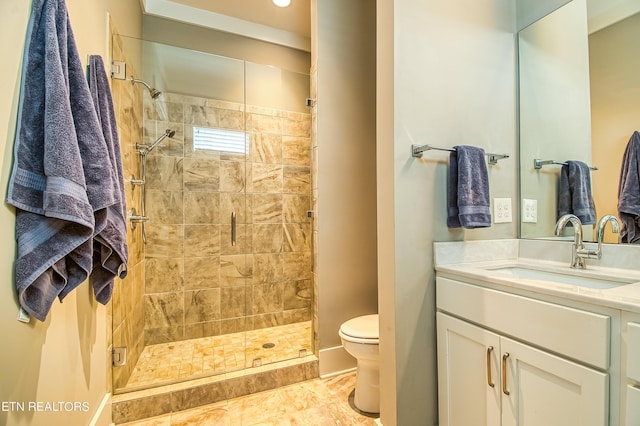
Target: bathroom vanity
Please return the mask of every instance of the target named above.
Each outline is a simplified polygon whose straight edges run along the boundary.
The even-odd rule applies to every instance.
[[[640,425],[640,270],[631,266],[640,254],[639,247],[605,246],[602,261],[589,261],[586,270],[570,269],[571,244],[563,241],[519,240],[496,240],[444,243],[435,243],[438,371],[438,382],[440,426],[469,425]]]

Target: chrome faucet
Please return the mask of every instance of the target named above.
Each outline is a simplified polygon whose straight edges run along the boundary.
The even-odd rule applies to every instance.
[[[598,245],[597,252],[597,258],[600,259],[602,255],[602,245],[604,237],[604,230],[608,222],[611,222],[611,228],[614,233],[619,233],[620,229],[620,225],[618,220],[616,216],[610,215],[605,215],[598,221],[596,233],[596,240]]]
[[[569,222],[572,224],[574,229],[574,243],[572,247],[572,255],[571,268],[582,269],[586,269],[585,258],[595,258],[599,256],[597,252],[586,248],[582,240],[582,224],[579,218],[572,214],[565,214],[556,223],[555,235],[560,236],[563,230]]]

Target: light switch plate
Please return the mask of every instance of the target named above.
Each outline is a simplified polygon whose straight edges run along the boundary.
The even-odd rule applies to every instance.
[[[505,223],[512,222],[512,213],[511,198],[494,198],[494,223]]]
[[[522,221],[528,223],[537,223],[537,200],[533,199],[523,199],[522,212]]]

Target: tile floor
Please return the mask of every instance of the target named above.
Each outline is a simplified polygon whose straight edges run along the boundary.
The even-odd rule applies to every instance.
[[[300,350],[306,350],[306,354],[312,354],[311,345],[311,321],[298,323],[239,333],[229,334],[154,345],[145,347],[124,390],[141,389],[153,386],[168,384],[252,367],[255,359],[259,357],[262,365],[300,357]],[[263,348],[264,343],[274,343],[272,348]]]
[[[162,426],[213,425],[228,426],[270,425],[279,426],[308,425],[325,425],[329,426],[338,425],[350,426],[361,425],[375,425],[374,418],[359,413],[351,406],[350,401],[355,384],[355,373],[348,373],[326,379],[316,379],[276,389],[225,401],[193,409],[123,424],[129,426]]]

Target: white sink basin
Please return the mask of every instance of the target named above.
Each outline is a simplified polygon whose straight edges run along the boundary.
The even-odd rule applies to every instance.
[[[620,279],[612,277],[594,277],[581,275],[581,273],[586,275],[589,272],[584,272],[578,271],[574,274],[567,272],[543,270],[539,269],[531,268],[519,265],[520,266],[509,266],[490,268],[486,268],[487,271],[495,272],[499,274],[526,279],[545,281],[596,289],[607,289],[616,288],[634,282],[633,280]]]

